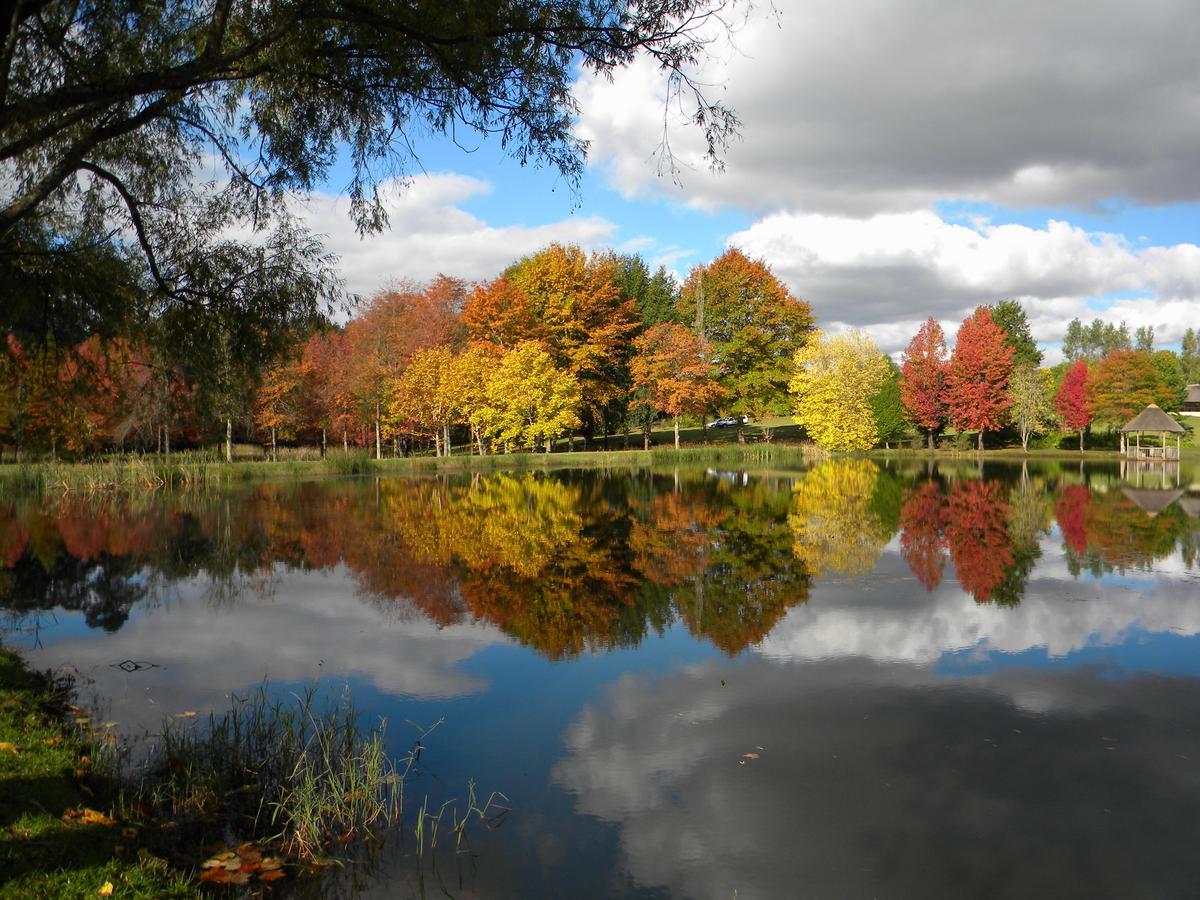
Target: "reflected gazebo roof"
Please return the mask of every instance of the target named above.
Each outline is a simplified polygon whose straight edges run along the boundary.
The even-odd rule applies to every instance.
[[[1164,511],[1184,494],[1183,489],[1167,490],[1156,490],[1124,487],[1121,493],[1149,516],[1153,517]]]
[[[1190,495],[1178,501],[1180,508],[1191,518],[1200,518],[1200,496]]]

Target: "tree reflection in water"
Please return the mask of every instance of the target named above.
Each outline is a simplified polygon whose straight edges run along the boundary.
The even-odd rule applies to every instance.
[[[672,472],[496,474],[438,478],[268,484],[237,492],[92,499],[10,500],[0,505],[0,604],[17,612],[58,607],[83,611],[90,626],[118,629],[135,604],[158,602],[163,585],[198,576],[210,579],[212,599],[235,603],[240,590],[263,590],[276,571],[345,568],[366,602],[418,610],[439,626],[479,619],[552,658],[635,644],[677,622],[731,656],[762,640],[790,607],[807,602],[812,578],[867,576],[899,531],[899,553],[927,592],[942,586],[949,562],[962,589],[980,603],[1018,604],[1055,522],[1070,570],[1076,576],[1145,567],[1183,545],[1186,558],[1195,561],[1199,530],[1181,502],[1149,515],[1118,489],[1094,490],[1073,473],[1021,467],[991,478],[955,470],[897,473],[868,460],[839,459],[793,475],[727,479],[695,469]]]

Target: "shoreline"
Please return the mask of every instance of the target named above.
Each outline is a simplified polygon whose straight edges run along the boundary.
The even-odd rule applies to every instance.
[[[624,450],[600,450],[437,457],[428,456],[375,459],[360,453],[333,452],[324,459],[295,459],[218,462],[184,451],[174,461],[158,457],[131,456],[95,462],[45,462],[0,464],[0,491],[33,492],[97,492],[126,489],[214,486],[284,478],[304,479],[358,475],[393,475],[467,472],[530,471],[570,468],[650,468],[684,463],[806,465],[826,458],[864,458],[877,460],[952,461],[996,461],[1121,462],[1117,449],[1085,450],[999,448],[979,450],[877,449],[864,452],[821,452],[808,443],[725,443]],[[1200,462],[1200,448],[1183,448],[1181,463]]]

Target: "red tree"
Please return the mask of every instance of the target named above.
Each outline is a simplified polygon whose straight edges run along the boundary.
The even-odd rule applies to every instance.
[[[1006,342],[1006,332],[992,320],[989,308],[981,305],[960,327],[954,350],[947,368],[943,396],[950,418],[958,429],[978,431],[978,449],[983,450],[983,435],[986,430],[995,430],[1006,424],[1011,401],[1008,391],[1008,381],[1012,368],[1013,349]]]
[[[1090,489],[1081,485],[1069,485],[1064,488],[1055,505],[1055,514],[1064,542],[1075,553],[1081,556],[1086,553],[1088,545],[1087,526],[1091,500]]]
[[[945,535],[943,529],[946,499],[937,481],[928,480],[908,494],[901,509],[899,524],[902,531],[900,540],[902,556],[926,591],[932,591],[940,584],[947,559]]]
[[[1010,507],[1004,499],[1004,489],[998,481],[965,480],[956,484],[952,490],[945,513],[945,532],[958,579],[963,589],[972,595],[978,604],[987,602],[995,590],[1004,580],[1009,567],[1013,564],[1012,548],[1007,523]]]
[[[931,316],[921,327],[904,353],[900,383],[901,399],[909,421],[927,432],[929,449],[933,449],[936,433],[945,425],[946,407],[942,397],[947,360],[947,354],[943,331]]]
[[[1081,453],[1084,448],[1084,431],[1092,420],[1092,410],[1087,396],[1088,366],[1085,360],[1079,359],[1066,372],[1055,398],[1055,408],[1062,422],[1066,427],[1079,432],[1079,441]]]

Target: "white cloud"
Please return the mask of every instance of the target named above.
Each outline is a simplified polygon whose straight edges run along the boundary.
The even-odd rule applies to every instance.
[[[53,668],[69,664],[86,679],[85,695],[94,692],[109,701],[105,716],[119,722],[124,734],[158,730],[164,716],[188,709],[204,714],[227,710],[231,693],[245,694],[267,679],[274,685],[303,684],[319,677],[361,679],[384,693],[425,698],[453,698],[486,691],[488,680],[469,673],[459,665],[486,647],[510,642],[497,628],[471,622],[440,627],[399,600],[385,604],[365,603],[353,578],[342,567],[320,572],[287,571],[280,566],[271,580],[256,583],[260,589],[240,589],[235,603],[214,607],[209,598],[212,586],[207,578],[195,578],[178,585],[163,605],[139,604],[124,627],[98,641],[93,635],[59,637],[52,629],[44,635],[44,645],[25,651],[35,668]],[[127,658],[157,665],[129,674],[114,666]],[[287,614],[281,616],[278,601],[286,600]]]
[[[1007,297],[1020,298],[1029,315],[1034,337],[1047,344],[1061,341],[1067,322],[1075,317],[1153,326],[1159,343],[1178,342],[1185,328],[1200,321],[1200,248],[1193,245],[1134,247],[1118,235],[1088,232],[1067,222],[1051,220],[1042,228],[977,221],[970,225],[945,221],[930,210],[880,214],[864,218],[818,213],[772,213],[729,238],[729,243],[768,261],[794,292],[812,303],[819,319],[830,328],[864,327],[887,352],[903,348],[925,316],[941,319],[949,336],[972,307]],[[1139,296],[1114,302],[1098,313],[1094,305],[1097,298],[1120,292]]]
[[[299,211],[312,231],[324,236],[326,248],[340,257],[340,270],[350,291],[367,297],[399,279],[423,281],[443,273],[470,280],[493,277],[509,263],[552,242],[575,243],[591,250],[601,247],[613,237],[615,225],[598,216],[581,216],[535,225],[493,226],[461,208],[461,204],[491,190],[488,182],[456,173],[437,173],[417,176],[405,183],[390,182],[382,186],[381,193],[390,224],[384,232],[360,238],[349,215],[349,201],[343,197],[318,193],[299,205]]]
[[[683,167],[682,188],[656,176],[648,161],[663,136],[665,88],[664,75],[646,58],[609,79],[583,75],[575,87],[582,108],[578,132],[591,142],[590,157],[626,195],[662,191],[704,208],[727,204],[759,213],[785,208],[858,215],[923,207],[937,199],[956,198],[1025,207],[1093,206],[1114,197],[1148,205],[1200,200],[1200,132],[1194,127],[1200,72],[1194,64],[1194,6],[1184,0],[1159,0],[1151,12],[1136,5],[1114,2],[1017,0],[998,6],[936,0],[784,1],[779,17],[760,12],[729,41],[719,37],[696,76],[742,117],[744,139],[729,148],[726,173],[714,177],[703,165],[700,134],[677,109],[669,113],[671,143]]]

